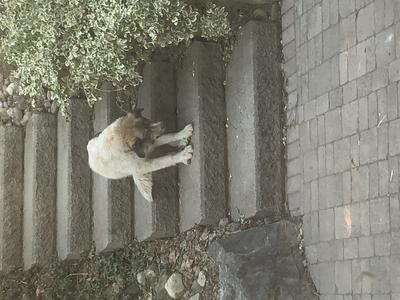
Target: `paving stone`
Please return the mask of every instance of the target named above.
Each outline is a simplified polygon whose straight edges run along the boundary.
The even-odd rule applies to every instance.
[[[394,194],[398,193],[399,189],[399,168],[398,161],[397,157],[389,157],[389,192],[391,195]]]
[[[363,166],[356,169],[352,169],[351,173],[352,179],[352,200],[356,202],[368,199],[369,176],[368,167],[368,166]]]
[[[296,53],[296,46],[294,41],[291,42],[283,47],[284,60],[286,61],[294,57],[295,57]]]
[[[374,18],[375,24],[374,22],[376,32],[380,32],[384,29],[385,25],[385,1],[375,1],[374,8]]]
[[[348,169],[350,169],[351,165],[350,150],[350,138],[345,138],[334,143],[334,156],[335,172],[342,172]]]
[[[388,139],[388,123],[384,123],[378,127],[378,159],[383,160],[383,159],[387,159],[388,155],[388,148],[389,144]],[[384,117],[381,117],[381,121],[377,124],[381,123]]]
[[[302,192],[295,192],[291,194],[289,194],[287,195],[289,207],[290,212],[292,216],[299,216],[304,214],[304,210],[305,202],[304,197]]]
[[[153,185],[153,203],[149,203],[136,188],[134,197],[135,201],[134,213],[135,229],[135,237],[140,241],[150,239],[172,237],[177,233],[178,225],[179,200],[178,199],[178,167],[171,167],[166,169],[160,170],[152,173]],[[163,121],[167,132],[176,132],[176,97],[174,68],[172,64],[165,62],[153,62],[145,67],[143,75],[144,80],[139,91],[139,103],[143,103],[143,115],[152,120],[159,121]],[[162,149],[159,155],[167,152],[171,149]]]
[[[326,30],[330,25],[330,7],[329,0],[322,0],[321,4],[322,16],[322,30]]]
[[[299,74],[305,74],[308,70],[308,45],[305,43],[298,48],[296,58],[298,69]]]
[[[382,196],[386,196],[389,192],[389,178],[388,161],[386,160],[382,160],[384,161],[379,161],[378,165],[379,169],[379,195]]]
[[[356,80],[354,80],[350,82],[343,85],[343,103],[348,103],[356,99],[357,97],[357,89]]]
[[[345,239],[343,240],[344,244],[344,259],[350,259],[357,258],[358,256],[359,249],[358,246],[358,239],[356,238],[348,238],[350,239]]]
[[[320,210],[319,213],[319,220],[321,220],[319,233],[320,235],[319,241],[328,241],[334,239],[334,212],[332,208],[330,209],[324,210]]]
[[[339,77],[340,83],[341,85],[346,83],[348,80],[348,53],[346,52],[344,52],[339,55],[339,73],[340,71]]]
[[[317,124],[318,140],[318,145],[324,145],[325,143],[325,117],[326,116],[322,115],[317,118]]]
[[[309,76],[309,88],[312,87],[312,89],[309,89],[309,95],[310,99],[313,99],[324,94],[329,91],[334,87],[334,83],[332,71],[331,61],[327,61],[322,64],[318,66],[314,69],[310,71]]]
[[[375,91],[382,88],[386,87],[389,81],[388,72],[387,68],[385,67],[379,67],[372,73],[372,77],[371,86],[372,91]]]
[[[350,293],[351,291],[351,261],[337,261],[335,264],[335,285],[339,294],[343,294]]]
[[[308,16],[308,38],[310,39],[312,38],[322,31],[322,14],[321,5],[316,5],[309,11]]]
[[[325,147],[323,146],[318,148],[318,173],[321,177],[326,175],[326,164],[325,151]]]
[[[360,136],[360,163],[363,164],[372,162],[377,160],[378,155],[378,146],[377,127],[370,129],[361,133]]]
[[[360,204],[359,210],[360,209],[360,233],[365,236],[370,234],[370,217],[369,202],[367,201],[366,201],[358,203]]]
[[[342,193],[342,178],[340,174],[336,175],[333,175],[322,178],[319,179],[319,209],[324,209],[337,206],[341,204],[343,200]]]
[[[326,142],[329,143],[340,138],[342,134],[342,130],[341,125],[342,125],[341,118],[341,110],[339,109],[335,109],[331,111],[330,111],[325,115],[326,135]]]
[[[251,22],[244,26],[231,60],[232,64],[228,66],[226,91],[227,107],[227,114],[229,121],[233,126],[229,126],[227,131],[229,151],[228,156],[229,170],[231,174],[249,174],[244,181],[242,176],[233,176],[230,181],[229,189],[231,211],[234,218],[239,218],[238,210],[248,217],[258,214],[272,214],[276,212],[282,200],[282,175],[281,156],[282,150],[280,123],[281,84],[281,71],[280,64],[277,59],[280,47],[278,43],[274,43],[278,34],[277,27],[272,24],[265,24],[265,22]],[[217,199],[223,199],[222,195],[219,197],[210,191],[210,197],[214,199],[211,203]],[[188,200],[186,209],[193,210],[193,200]],[[178,100],[188,103],[187,98],[178,94]],[[204,147],[215,153],[215,146],[205,146]],[[187,197],[193,199],[193,190],[188,191]],[[209,74],[204,74],[204,82],[209,82]],[[216,139],[221,140],[221,135],[214,133]],[[190,174],[180,174],[181,180]],[[191,172],[194,160],[191,167],[187,168],[187,172]],[[187,68],[193,68],[190,61]],[[221,130],[225,130],[223,122]],[[238,81],[244,84],[237,85]],[[270,139],[264,139],[267,135]],[[242,201],[245,197],[248,201]],[[208,133],[209,137],[213,133]],[[208,158],[211,153],[207,153]],[[180,201],[185,202],[184,198]],[[252,47],[248,47],[251,43]]]
[[[390,226],[392,231],[399,231],[400,229],[400,204],[398,195],[391,195],[390,198]]]
[[[319,264],[319,275],[322,280],[320,282],[320,290],[319,288],[320,293],[333,294],[335,290],[335,263],[331,262],[326,262],[328,263],[323,263]]]
[[[326,242],[322,242],[317,245],[317,248],[318,262],[324,262],[342,260],[343,258],[343,240],[331,240],[333,241]]]
[[[375,41],[376,45],[376,57],[377,67],[386,65],[395,59],[395,41],[394,28],[390,28],[376,35]]]
[[[122,247],[131,240],[133,233],[133,182],[128,178],[117,180],[109,180],[93,172],[92,183],[93,181],[92,191],[93,227],[93,239],[97,252],[107,252]],[[116,104],[115,98],[116,96],[115,92],[104,92],[102,96],[102,101],[97,102],[95,106],[93,125],[94,133],[100,132],[116,119],[124,114]],[[112,90],[112,86],[106,83],[103,87],[104,90]]]
[[[329,97],[330,107],[331,109],[334,108],[341,106],[343,102],[342,99],[343,99],[342,94],[342,88],[340,87],[336,89],[335,89],[330,92],[329,93]]]
[[[285,29],[294,23],[294,7],[292,7],[292,8],[285,12],[282,16],[282,27],[283,31]]]
[[[351,163],[353,167],[358,167],[360,164],[359,155],[360,157],[359,144],[359,135],[357,134],[352,136],[351,137]]]
[[[352,135],[356,133],[358,128],[358,102],[354,101],[346,105],[343,105],[342,110],[342,120],[343,136],[345,136]]]
[[[356,45],[356,14],[354,13],[345,18],[341,20],[340,25],[340,50],[344,51]],[[340,0],[343,1],[345,0]]]
[[[385,26],[387,27],[392,25],[393,24],[396,12],[396,7],[399,4],[392,0],[385,0]],[[398,14],[398,11],[397,12]]]
[[[379,196],[379,174],[378,163],[376,162],[369,165],[369,197],[371,198],[375,198]]]
[[[304,154],[304,164],[303,168],[304,172],[304,181],[307,182],[317,178],[318,176],[318,168],[317,151],[313,150]]]
[[[335,208],[335,235],[336,239],[345,238],[347,238],[351,236],[351,222],[350,207],[348,206],[344,206],[346,207],[341,207]]]
[[[327,144],[325,149],[326,165],[326,174],[329,175],[333,174],[334,172],[334,152],[333,143],[329,144]]]
[[[393,254],[400,254],[400,232],[392,232],[391,235],[391,242],[390,253]]]
[[[378,122],[378,106],[377,97],[376,93],[372,93],[368,95],[368,124],[369,128],[373,128],[373,127],[377,126]]]
[[[287,45],[287,44],[295,39],[295,33],[294,26],[292,25],[282,32],[282,43],[283,45]]]
[[[374,238],[374,251],[376,256],[386,256],[390,254],[391,242],[391,238],[390,234],[382,234],[378,235],[375,235]]]
[[[318,256],[316,255],[318,254],[317,250],[317,246],[315,245],[311,245],[306,247],[305,248],[305,254],[307,261],[309,264],[313,264],[317,263]]]
[[[316,114],[316,102],[317,101],[313,100],[312,101],[305,103],[304,108],[304,120],[307,121],[311,120],[311,119],[315,118]]]
[[[324,40],[323,54],[324,60],[326,60],[335,55],[338,54],[340,46],[340,42],[339,25],[332,25],[334,26],[330,26],[327,30],[323,32],[323,42]]]
[[[342,19],[343,18],[344,18],[353,12],[354,12],[355,8],[355,0],[348,0],[350,1],[343,0],[339,0],[339,13]]]
[[[362,97],[366,96],[371,92],[372,88],[372,78],[371,73],[369,73],[357,79],[357,89],[358,97]]]
[[[398,134],[400,131],[400,121],[398,118],[397,120],[391,121],[389,124],[389,155],[393,156],[399,154],[400,152],[400,135]]]
[[[400,255],[392,255],[390,258],[390,265],[392,266],[390,269],[390,277],[391,291],[394,293],[400,293]]]
[[[397,86],[394,82],[387,87],[387,94],[388,114],[388,120],[393,120],[397,118],[398,106],[398,101],[397,97],[398,95]]]
[[[197,223],[202,224],[215,223],[225,215],[226,203],[226,186],[225,173],[226,167],[224,158],[219,154],[225,152],[225,109],[223,85],[223,79],[220,48],[215,43],[208,43],[194,42],[188,50],[182,65],[178,72],[178,105],[178,127],[182,128],[189,123],[194,123],[193,144],[196,150],[190,166],[179,166],[181,231],[187,230]],[[235,66],[231,66],[228,72],[227,85],[227,97],[231,102],[228,111],[235,102],[235,109],[229,112],[229,124],[230,146],[231,150],[229,160],[236,162],[230,165],[230,173],[233,174],[232,184],[237,190],[231,190],[231,199],[236,199],[244,191],[249,197],[248,210],[231,203],[236,218],[238,209],[246,215],[254,211],[254,204],[250,205],[256,195],[254,190],[255,178],[255,153],[251,153],[254,148],[254,128],[246,126],[246,134],[243,133],[244,128],[238,127],[237,132],[232,128],[237,124],[243,124],[250,121],[241,118],[241,113],[252,111],[252,105],[241,107],[240,99],[246,95],[246,99],[254,96],[243,90],[242,86],[233,87],[231,81],[239,82],[232,79],[232,71],[236,68],[244,66],[242,61],[233,58],[238,56],[234,52],[232,61],[236,62]],[[235,186],[239,177],[235,175],[237,169],[248,172],[247,180],[238,182],[239,186]],[[237,154],[239,149],[250,160],[241,160],[233,159]],[[253,70],[249,64],[250,71],[242,69],[241,77]],[[242,139],[251,138],[246,142]],[[245,148],[238,147],[241,145],[245,146]],[[248,39],[248,35],[243,35]],[[248,85],[243,82],[245,87]]]
[[[334,24],[338,23],[339,19],[339,7],[338,0],[330,0],[330,24]]]
[[[300,152],[300,142],[298,141],[296,141],[288,145],[287,150],[287,155],[288,159],[298,158],[297,157],[299,156]]]
[[[25,152],[24,161],[24,197],[23,212],[24,216],[23,221],[23,256],[25,269],[28,269],[34,265],[44,265],[55,259],[56,249],[56,169],[57,121],[55,115],[43,113],[35,113],[26,125],[25,148],[30,150]]]
[[[57,132],[57,243],[57,251],[60,259],[78,259],[81,253],[90,249],[91,243],[91,231],[92,225],[91,212],[91,172],[89,167],[86,146],[91,137],[92,130],[91,123],[91,111],[85,99],[71,99],[71,112],[70,121],[67,121],[60,113],[58,117]]]
[[[371,289],[374,293],[378,294],[383,293],[390,293],[390,257],[374,257],[370,259],[370,265],[371,273],[375,275],[371,281]]]
[[[316,99],[316,111],[317,115],[323,114],[329,110],[329,94],[327,93],[321,96]]]
[[[374,22],[371,22],[371,20],[374,20],[374,3],[371,3],[371,4],[359,10],[358,14],[357,23],[357,35],[358,41],[361,41],[369,37],[374,34]]]
[[[368,101],[366,97],[362,97],[364,98],[359,99],[358,103],[359,115],[359,129],[360,131],[364,130],[368,128]]]
[[[399,81],[400,79],[400,59],[398,59],[390,63],[389,68],[389,79],[392,81]]]
[[[23,147],[24,143],[24,132],[22,128],[12,126],[10,127],[0,126],[0,271],[4,272],[8,272],[22,266],[22,220],[24,175],[23,174],[24,168],[23,164],[24,160],[24,151]]]
[[[385,197],[380,199],[370,201],[370,218],[371,232],[372,234],[376,234],[385,233],[389,231],[390,227],[389,203],[389,199]]]
[[[366,236],[364,237],[360,237],[359,240],[359,256],[362,257],[372,257],[374,254],[374,240],[372,236]]]

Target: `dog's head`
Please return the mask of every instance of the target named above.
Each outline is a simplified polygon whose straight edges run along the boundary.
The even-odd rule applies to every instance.
[[[142,116],[142,109],[136,109],[131,113],[129,113],[125,116],[120,119],[120,123],[118,127],[119,133],[121,135],[123,142],[129,149],[134,151],[141,158],[145,157],[147,148],[154,143],[155,139],[162,135],[165,130],[164,122],[154,122]]]

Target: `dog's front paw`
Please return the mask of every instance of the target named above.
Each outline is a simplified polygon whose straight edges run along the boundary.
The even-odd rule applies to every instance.
[[[180,153],[179,151],[180,158],[180,162],[186,165],[188,165],[193,156],[193,148],[190,144],[189,146],[186,146]]]
[[[193,126],[192,124],[188,124],[185,128],[180,131],[180,140],[178,143],[178,147],[182,148],[188,145],[190,139],[193,134]]]

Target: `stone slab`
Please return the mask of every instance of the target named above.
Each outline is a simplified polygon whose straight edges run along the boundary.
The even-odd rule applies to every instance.
[[[97,252],[110,251],[122,247],[132,239],[133,233],[133,180],[129,178],[118,180],[109,180],[93,172],[92,200],[93,206],[93,237]],[[116,104],[116,92],[104,92],[101,101],[97,102],[95,106],[95,115],[93,125],[95,134],[101,131],[116,119],[125,114]],[[105,84],[103,90],[113,90],[112,86]]]
[[[17,127],[10,127],[0,126],[0,271],[7,272],[22,266],[22,216],[23,198],[23,180],[24,144],[24,132],[23,128]]]
[[[205,224],[216,223],[226,215],[226,143],[225,120],[226,119],[223,82],[224,78],[220,46],[214,43],[194,42],[188,49],[178,72],[177,85],[178,128],[182,128],[191,122],[194,126],[194,132],[192,138],[194,153],[191,165],[187,166],[179,166],[180,198],[180,226],[182,231],[189,229],[195,224]]]
[[[44,113],[34,113],[26,126],[24,166],[24,179],[23,240],[23,251],[24,265],[25,269],[29,269],[32,265],[43,265],[49,263],[55,258],[56,252],[56,198],[57,152],[56,148],[57,144],[57,119],[55,115]]]
[[[220,299],[227,300],[253,300],[276,299],[318,299],[313,293],[314,289],[310,278],[303,265],[303,258],[298,249],[297,231],[294,224],[286,221],[282,221],[274,224],[263,225],[231,235],[223,239],[213,242],[209,249],[209,256],[216,262],[219,267],[220,291]]]
[[[70,121],[68,121],[60,113],[58,117],[57,138],[57,244],[58,257],[61,259],[78,259],[81,253],[89,249],[91,244],[92,213],[91,210],[91,172],[88,163],[88,158],[86,146],[92,132],[91,111],[85,99],[72,99]]]
[[[135,188],[135,237],[140,241],[148,239],[164,238],[173,236],[177,233],[179,216],[178,189],[177,178],[178,180],[178,167],[171,167],[153,173],[153,203],[148,202]],[[155,121],[164,121],[166,128],[166,132],[175,132],[177,127],[176,112],[176,91],[174,66],[167,62],[154,62],[145,66],[143,76],[144,80],[139,91],[139,106],[144,109],[143,116]],[[156,154],[159,155],[165,154],[169,150],[163,149]]]
[[[234,220],[241,216],[250,217],[260,215],[273,215],[279,212],[283,199],[284,172],[282,168],[283,164],[283,152],[281,126],[282,83],[279,48],[279,29],[274,23],[251,21],[244,26],[239,34],[237,43],[227,70],[226,94],[227,114],[227,129],[228,151],[230,209]]]

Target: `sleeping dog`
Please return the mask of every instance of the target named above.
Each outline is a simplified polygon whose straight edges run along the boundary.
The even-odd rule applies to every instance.
[[[117,179],[132,176],[140,192],[149,202],[153,202],[152,193],[152,179],[151,172],[173,166],[179,163],[188,164],[192,158],[193,152],[193,148],[188,143],[193,131],[192,125],[187,125],[184,129],[177,133],[164,134],[164,126],[162,122],[154,122],[143,117],[140,109],[135,109],[133,113],[129,113],[125,116],[118,119],[103,130],[98,136],[91,139],[87,144],[87,148],[90,166],[93,171],[109,179]],[[155,148],[166,144],[179,147],[184,149],[182,151],[157,158],[150,159],[149,156]]]

